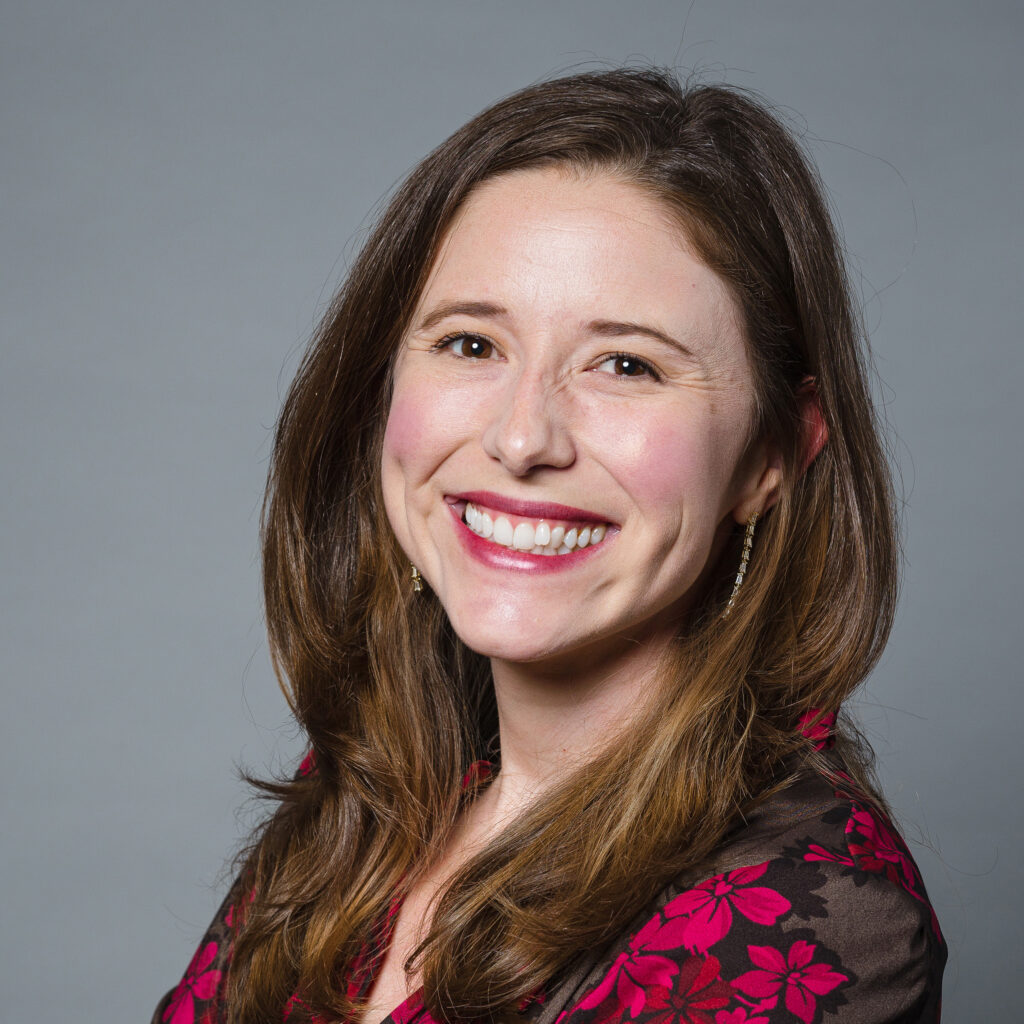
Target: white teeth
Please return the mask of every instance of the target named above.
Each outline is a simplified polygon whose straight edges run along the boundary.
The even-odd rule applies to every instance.
[[[537,555],[549,556],[566,554],[598,544],[606,537],[607,526],[603,525],[566,528],[560,525],[552,527],[548,522],[540,521],[534,526],[527,522],[520,522],[514,527],[506,516],[493,517],[488,513],[467,502],[463,518],[469,528],[480,536],[504,547]]]
[[[496,543],[509,548],[513,545],[514,533],[512,526],[508,519],[504,517],[500,517],[493,523],[493,538]]]
[[[520,523],[515,527],[513,535],[512,545],[516,550],[529,551],[536,545],[534,528],[526,523]]]

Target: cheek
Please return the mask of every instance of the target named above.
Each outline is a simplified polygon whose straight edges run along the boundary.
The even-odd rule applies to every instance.
[[[454,388],[440,386],[428,376],[420,377],[411,373],[396,382],[383,441],[383,471],[386,485],[394,486],[399,479],[405,487],[415,487],[427,481],[434,470],[461,444],[470,428],[470,418],[467,414],[467,397]]]
[[[411,558],[408,498],[410,488],[422,471],[420,464],[423,460],[422,442],[426,425],[426,409],[409,391],[395,391],[390,408],[382,446],[381,482],[386,514],[400,544]]]
[[[599,441],[605,464],[616,476],[620,484],[649,517],[677,521],[682,514],[718,520],[734,456],[730,445],[724,444],[713,423],[704,417],[682,417],[677,409],[644,419],[631,417],[627,423],[605,418]]]
[[[383,455],[385,471],[396,466],[405,465],[418,454],[426,425],[427,411],[419,401],[407,391],[401,392],[396,391],[390,407],[383,443]]]

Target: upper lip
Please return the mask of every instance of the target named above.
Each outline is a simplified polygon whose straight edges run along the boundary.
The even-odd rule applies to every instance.
[[[543,502],[512,498],[488,491],[473,491],[450,495],[456,501],[464,501],[523,518],[568,520],[601,524],[611,522],[608,518],[597,513],[572,506],[551,502]]]

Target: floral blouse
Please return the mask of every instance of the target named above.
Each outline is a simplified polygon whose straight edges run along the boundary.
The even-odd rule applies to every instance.
[[[606,949],[582,957],[523,1009],[524,1024],[870,1024],[939,1021],[945,945],[918,868],[892,824],[856,796],[815,777],[804,779],[765,801],[723,845],[704,877],[676,880]],[[231,914],[229,897],[200,944],[179,985],[159,1003],[151,1024],[219,1024],[224,1018],[217,999],[230,953]],[[348,981],[350,995],[368,994],[390,935],[397,902],[383,925],[377,954],[356,964]],[[414,993],[381,1024],[436,1024]],[[297,995],[282,1010],[282,1020],[305,1018]]]

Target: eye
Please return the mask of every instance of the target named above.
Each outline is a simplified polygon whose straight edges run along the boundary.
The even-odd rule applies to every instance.
[[[648,376],[655,381],[660,380],[660,375],[649,362],[634,355],[623,353],[617,353],[605,358],[597,367],[599,371],[626,377],[635,377]]]
[[[491,341],[484,337],[477,335],[460,332],[446,336],[438,341],[433,347],[436,352],[447,348],[458,357],[470,359],[486,360],[494,354],[495,346]]]

